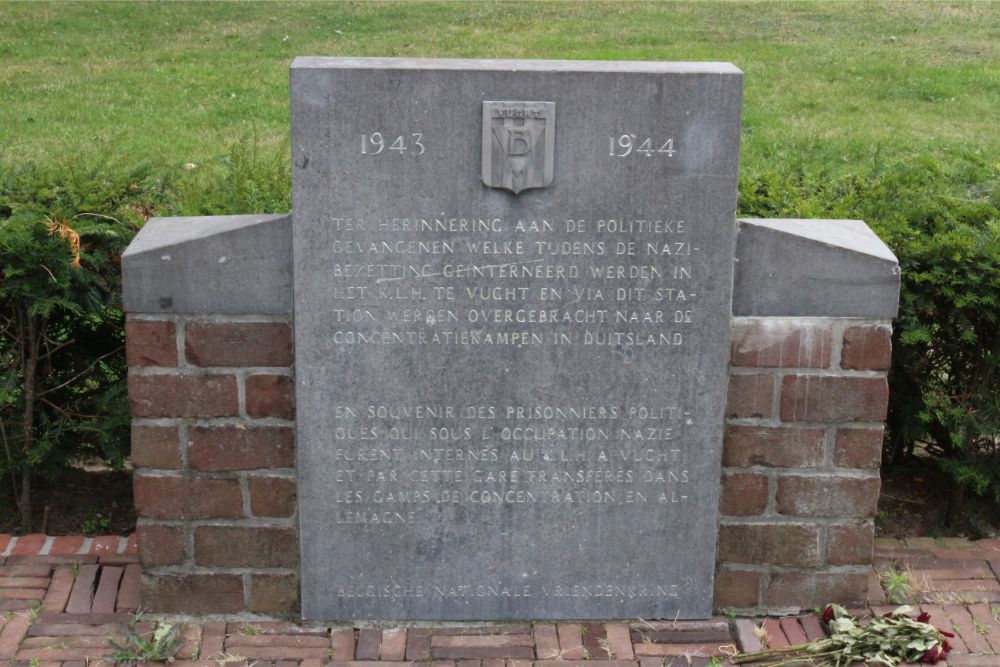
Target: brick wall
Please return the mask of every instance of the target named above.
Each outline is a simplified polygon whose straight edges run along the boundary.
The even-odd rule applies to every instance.
[[[214,317],[132,315],[127,322],[129,385],[133,416],[133,456],[140,559],[143,565],[144,607],[157,612],[295,614],[298,602],[291,318],[246,316]],[[752,612],[808,608],[836,600],[847,604],[864,600],[871,560],[883,422],[888,398],[886,375],[890,357],[889,320],[734,317],[723,467],[715,606]]]
[[[871,562],[883,426],[888,400],[887,374],[891,353],[889,320],[768,317],[733,319],[730,384],[724,450],[715,600],[716,608],[781,611],[825,605],[832,600],[848,604],[864,602]]]
[[[143,566],[143,608],[156,612],[285,614],[297,610],[298,569],[292,367],[292,333],[289,317],[257,316],[204,317],[131,315],[126,324],[129,390],[133,420],[132,442],[140,560]]]

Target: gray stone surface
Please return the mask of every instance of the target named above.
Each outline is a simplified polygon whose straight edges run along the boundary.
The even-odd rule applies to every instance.
[[[227,314],[291,314],[291,215],[254,215],[151,219],[125,254],[124,262],[126,307],[131,312],[226,313],[238,303],[238,310]],[[738,236],[733,314],[740,316],[814,316],[893,317],[897,311],[899,276],[894,255],[862,221],[738,219],[740,229],[753,228]],[[253,259],[254,291],[248,293],[243,276],[224,273],[206,281],[198,269],[210,266],[203,248],[206,241],[214,245],[216,258],[227,255],[232,266],[246,266],[245,259]],[[860,265],[868,268],[875,277],[860,289],[833,298],[828,294],[802,296],[801,285],[813,285],[813,289],[842,285],[852,277],[849,270]],[[250,238],[229,236],[216,246],[213,236],[245,226],[243,220],[253,224]],[[793,254],[805,249],[810,260],[798,263],[797,271],[780,270]],[[173,264],[168,266],[155,249],[169,246]],[[169,294],[173,305],[161,309],[161,294]],[[195,272],[173,269],[177,267],[194,267]],[[765,252],[768,262],[760,261]]]
[[[258,215],[150,218],[122,256],[124,306],[127,312],[150,313],[287,314],[291,309],[291,215]]]
[[[729,336],[742,76],[732,65],[297,58],[291,71],[294,224],[293,235],[302,601],[306,618],[447,619],[702,617],[710,615]],[[552,184],[515,193],[483,185],[483,101],[552,102],[556,111]]]
[[[739,316],[895,317],[897,313],[900,278],[897,258],[864,222],[855,220],[749,219],[740,219],[737,246],[733,314]]]

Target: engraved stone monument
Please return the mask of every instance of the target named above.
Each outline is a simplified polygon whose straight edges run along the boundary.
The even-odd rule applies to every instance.
[[[710,615],[729,338],[742,76],[731,64],[701,64],[298,58],[291,69],[294,218],[293,233],[297,430],[299,458],[303,612],[306,618],[441,619],[695,617]]]

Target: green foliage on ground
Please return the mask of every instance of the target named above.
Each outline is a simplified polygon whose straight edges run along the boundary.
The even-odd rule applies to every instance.
[[[554,2],[550,3],[32,3],[6,3],[0,13],[0,218],[9,238],[4,263],[32,274],[55,334],[77,342],[53,354],[52,384],[72,377],[85,364],[120,345],[120,313],[113,304],[117,278],[111,258],[140,219],[149,215],[283,212],[290,208],[287,65],[295,55],[356,55],[732,61],[746,72],[739,214],[749,216],[863,219],[873,226],[899,256],[903,271],[901,311],[896,330],[887,458],[894,463],[925,446],[963,486],[997,496],[1000,484],[995,435],[1000,429],[996,375],[998,348],[1000,132],[995,131],[1000,90],[1000,3],[953,2],[709,3]],[[54,443],[43,458],[54,466],[70,457],[74,438],[83,452],[120,460],[124,402],[120,382],[122,359],[113,355],[101,360],[103,376],[62,388],[80,415],[101,416],[118,425],[107,430],[96,420],[39,413],[36,440]],[[65,269],[65,239],[47,233],[46,220],[62,220],[85,238],[81,270]],[[2,355],[7,406],[22,402],[15,350],[5,332]],[[50,286],[37,271],[41,260],[55,274]],[[12,312],[13,297],[2,297],[4,313]],[[20,429],[5,415],[11,439]],[[629,103],[596,97],[595,103]]]

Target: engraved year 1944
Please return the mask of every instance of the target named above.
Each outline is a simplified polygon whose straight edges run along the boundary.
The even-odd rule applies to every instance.
[[[613,135],[609,136],[609,156],[621,158],[632,156],[643,155],[648,158],[656,156],[672,158],[677,151],[674,147],[674,141],[672,137],[655,139],[651,137],[643,137],[632,134],[623,134],[617,137]]]
[[[394,137],[385,135],[381,132],[376,131],[371,133],[362,133],[361,138],[361,155],[397,154],[401,155],[409,151],[412,155],[420,155],[426,152],[422,142],[423,133],[415,132],[408,135],[402,134]]]

